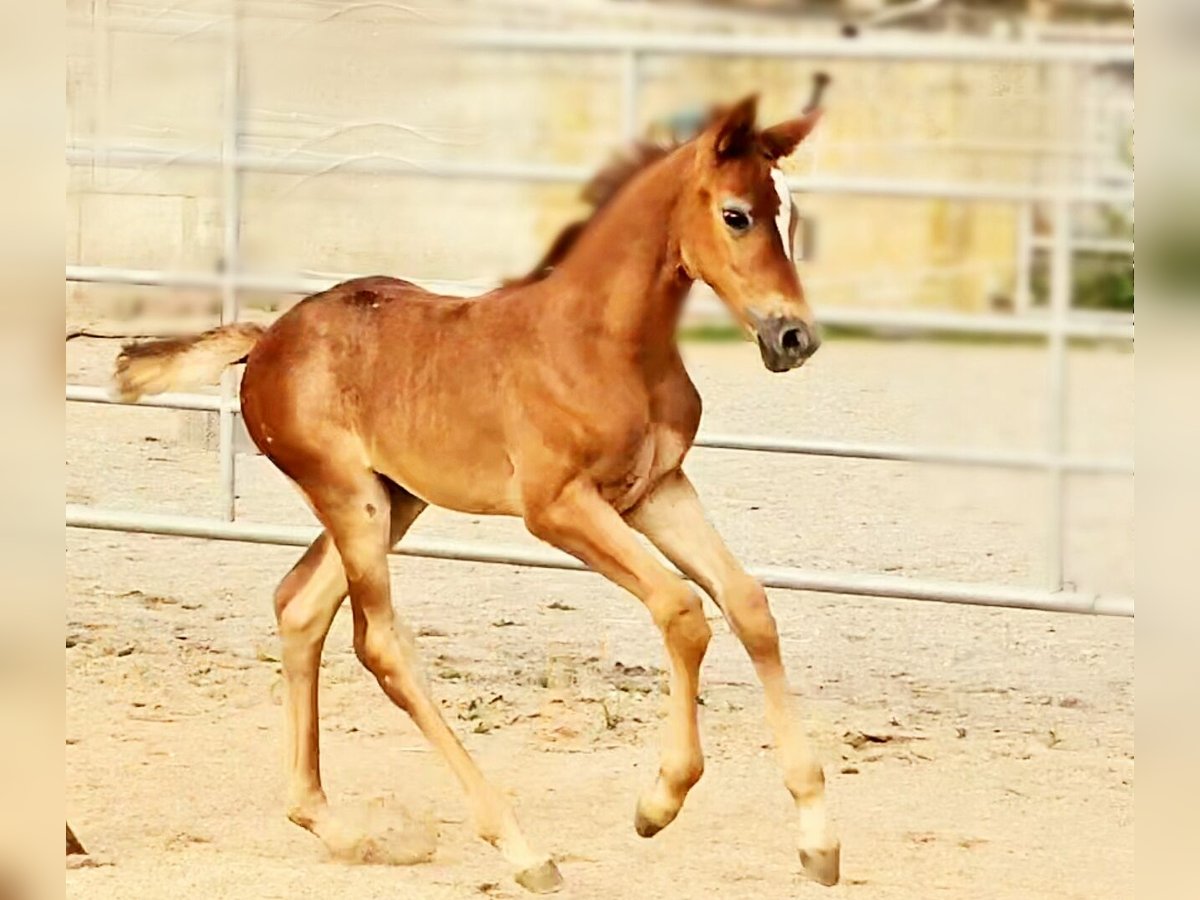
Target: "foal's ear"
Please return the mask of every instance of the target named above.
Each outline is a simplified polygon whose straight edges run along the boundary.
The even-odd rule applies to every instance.
[[[731,159],[749,152],[756,140],[756,115],[758,98],[758,94],[751,94],[733,106],[717,113],[709,129],[715,154],[719,160]]]
[[[789,156],[803,139],[811,132],[821,117],[823,110],[818,106],[796,119],[786,121],[763,131],[760,136],[760,142],[769,159],[773,160]]]

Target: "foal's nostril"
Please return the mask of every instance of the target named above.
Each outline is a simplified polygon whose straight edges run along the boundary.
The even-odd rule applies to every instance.
[[[781,337],[781,346],[784,351],[790,354],[802,353],[806,346],[807,340],[802,328],[798,327],[789,327],[782,332]]]
[[[767,317],[750,314],[764,364],[772,372],[784,372],[801,366],[816,350],[820,342],[814,326],[798,317],[777,315]]]

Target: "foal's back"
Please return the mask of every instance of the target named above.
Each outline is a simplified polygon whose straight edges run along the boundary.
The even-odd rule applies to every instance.
[[[439,296],[398,278],[372,277],[349,281],[300,302],[269,329],[250,352],[242,384],[242,406],[247,428],[258,447],[283,471],[301,484],[318,469],[349,465],[369,467],[434,504],[477,512],[509,512],[511,469],[504,450],[506,357],[521,343],[522,311],[501,292],[470,299]]]

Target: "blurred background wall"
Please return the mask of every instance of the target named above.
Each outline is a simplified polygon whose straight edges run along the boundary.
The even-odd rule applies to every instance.
[[[1129,43],[1132,13],[1124,0],[992,0],[890,4],[882,2],[536,0],[445,3],[420,7],[399,3],[245,0],[236,4],[242,32],[240,152],[278,159],[330,161],[321,174],[242,174],[241,269],[260,273],[384,273],[482,286],[529,268],[558,229],[581,211],[577,182],[428,174],[428,165],[552,167],[589,172],[625,141],[623,52],[447,48],[425,40],[429,28],[562,34],[763,37],[841,36],[846,41],[900,41],[916,46],[963,35],[1030,42]],[[1132,184],[1132,68],[1012,62],[764,58],[647,53],[639,61],[635,130],[661,133],[711,102],[758,90],[763,119],[781,118],[801,108],[818,68],[833,75],[825,122],[785,168],[797,176],[918,186],[945,183],[1019,191],[1030,187],[1129,188]],[[198,156],[222,154],[226,0],[168,3],[157,0],[69,0],[68,147],[73,148],[66,241],[67,263],[210,272],[222,265],[221,172],[186,164]],[[1044,298],[1049,210],[1040,202],[885,196],[856,192],[799,195],[802,212],[816,223],[815,253],[802,266],[815,306],[1036,313]],[[1082,206],[1076,220],[1075,304],[1081,308],[1132,309],[1131,202]],[[157,289],[75,284],[68,289],[69,318],[87,321],[142,304],[181,302]],[[344,158],[395,162],[410,170],[402,177],[344,171]],[[99,155],[113,149],[155,153],[153,165],[104,166]],[[267,306],[289,302],[276,291],[248,297]],[[216,311],[215,291],[200,290],[194,298]]]

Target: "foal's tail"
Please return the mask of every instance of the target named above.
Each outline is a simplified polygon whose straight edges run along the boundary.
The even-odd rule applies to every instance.
[[[244,359],[266,330],[260,325],[248,323],[237,323],[223,326],[192,336],[127,344],[116,360],[114,376],[114,391],[122,400],[133,401],[143,396],[217,383],[225,368]]]

